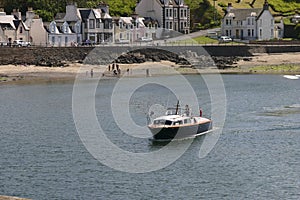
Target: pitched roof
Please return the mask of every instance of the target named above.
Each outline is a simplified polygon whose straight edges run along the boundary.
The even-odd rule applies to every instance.
[[[14,29],[16,29],[15,25],[13,21],[15,20],[15,17],[12,15],[7,15],[3,16],[0,16],[0,24],[10,24],[10,26]]]
[[[238,21],[245,20],[246,20],[247,17],[255,16],[259,16],[260,14],[263,10],[262,8],[258,8],[244,9],[235,9],[233,8],[225,15],[229,17],[234,17],[236,21],[237,20],[240,20]]]
[[[88,18],[91,12],[91,9],[81,9],[79,10],[81,17],[81,18],[85,23]]]

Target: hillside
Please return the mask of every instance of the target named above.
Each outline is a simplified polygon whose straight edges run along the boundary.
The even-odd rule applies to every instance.
[[[273,14],[277,15],[284,16],[294,15],[297,10],[299,11],[300,9],[300,1],[298,0],[268,0],[268,2],[272,10]],[[217,8],[219,12],[222,12],[222,9],[226,8],[228,4],[228,3],[232,3],[233,7],[238,8],[250,8],[252,7],[257,8],[261,8],[263,5],[265,0],[238,0],[234,1],[230,0],[218,0],[216,3]],[[213,0],[209,0],[212,5],[213,5]]]
[[[190,6],[191,10],[191,25],[194,29],[211,27],[219,25],[219,21],[225,10],[228,4],[228,3],[232,3],[234,8],[243,8],[258,7],[262,7],[264,0],[202,0],[184,0]],[[57,12],[65,12],[65,8],[67,0],[64,1],[60,0],[0,0],[0,7],[3,7],[7,13],[10,13],[14,8],[18,8],[24,14],[28,7],[32,7],[42,17],[44,21],[51,21]],[[299,0],[268,0],[269,4],[272,9],[273,14],[280,16],[285,16],[294,15],[297,10],[300,11],[300,4]],[[110,11],[112,16],[128,16],[133,13],[136,5],[137,0],[104,0],[104,1],[110,5]],[[102,0],[75,0],[79,7],[96,7]],[[218,10],[215,12],[214,6]]]

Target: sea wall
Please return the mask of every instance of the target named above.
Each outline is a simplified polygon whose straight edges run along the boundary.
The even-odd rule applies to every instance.
[[[146,57],[145,61],[150,60],[163,60],[168,59],[180,63],[184,63],[182,56],[184,59],[185,54],[192,54],[216,57],[229,57],[249,57],[256,53],[277,53],[296,52],[300,52],[300,45],[284,45],[280,46],[276,45],[272,46],[254,45],[214,45],[209,46],[152,46],[148,47],[142,46],[143,47],[136,46],[134,47],[122,46],[82,47],[32,47],[26,48],[0,47],[0,65],[14,64],[15,65],[33,65],[53,67],[58,66],[63,66],[68,63],[73,62],[83,62],[87,56],[92,52],[99,62],[95,62],[94,64],[98,64],[105,59],[110,61],[116,59],[121,55],[125,53],[132,52],[138,53],[140,52]],[[131,55],[133,61],[142,62],[144,60],[136,59]],[[168,53],[162,53],[165,51],[173,52],[175,55]],[[129,60],[123,56],[121,60]]]

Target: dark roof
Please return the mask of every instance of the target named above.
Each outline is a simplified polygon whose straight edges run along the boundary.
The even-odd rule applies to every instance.
[[[252,13],[256,13],[257,18],[263,10],[261,9],[263,8],[258,8],[242,9],[233,9],[233,8],[225,15],[227,16],[231,14],[235,14],[234,15],[235,20],[244,20],[248,17],[250,17]]]
[[[88,18],[92,10],[90,9],[86,9],[88,10],[80,10],[80,14],[83,21],[84,21],[85,23]]]
[[[17,30],[21,22],[21,20],[13,20],[13,22],[15,26],[15,27]]]
[[[50,31],[48,27],[46,26],[44,26],[44,28],[46,31],[46,32],[50,33]]]

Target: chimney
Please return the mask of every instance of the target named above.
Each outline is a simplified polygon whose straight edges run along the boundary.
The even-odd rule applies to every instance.
[[[0,16],[5,16],[6,14],[4,10],[4,8],[0,7]]]
[[[35,16],[35,14],[32,7],[28,7],[26,14],[26,19],[33,19]]]
[[[228,6],[226,10],[226,13],[231,12],[229,11],[233,8],[232,3],[228,3]]]
[[[19,20],[21,20],[21,11],[20,13],[19,9],[13,9],[13,12],[10,14],[13,15]]]
[[[269,10],[269,5],[267,0],[265,0],[263,8],[263,10]]]
[[[98,5],[98,9],[99,7],[102,11],[102,12],[110,14],[109,13],[109,8],[108,4],[107,4],[103,2],[102,2]]]

